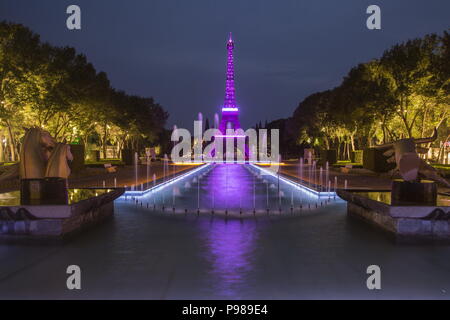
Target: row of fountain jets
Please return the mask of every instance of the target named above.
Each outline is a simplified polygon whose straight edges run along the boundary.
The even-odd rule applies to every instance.
[[[253,175],[253,212],[256,213],[256,179],[262,179],[264,184],[266,185],[266,207],[269,212],[269,189],[277,189],[278,201],[280,213],[282,208],[281,199],[285,197],[284,193],[280,188],[278,175],[277,184],[270,184],[268,180],[262,178],[260,171],[251,167],[246,167]],[[321,167],[317,178],[313,175],[317,175],[315,162],[313,162],[312,169],[308,171],[309,181],[313,180],[316,182],[307,184],[311,187],[318,187],[322,191],[331,191],[331,181],[328,180],[329,174],[328,162],[324,171]],[[192,188],[192,184],[197,184],[197,211],[200,212],[200,180],[214,168],[215,165],[206,169],[204,172],[193,178],[191,182],[186,181],[183,188],[187,189]],[[165,155],[163,169],[163,179],[162,183],[166,182],[170,177],[174,177],[175,171],[169,172],[168,158]],[[172,188],[172,207],[175,212],[175,201],[176,197],[181,195],[180,189],[176,184]],[[303,179],[303,174],[304,168],[303,161],[301,158],[299,168],[299,177],[300,183],[306,183]],[[212,191],[212,204],[211,202],[212,213],[215,209],[215,193],[213,188]],[[228,193],[228,171],[226,168],[225,179],[225,193]],[[165,193],[161,194],[162,209],[164,210],[166,206]],[[291,212],[294,208],[294,192],[292,189],[291,194]],[[156,208],[156,197],[151,190],[151,199],[153,199],[153,207]],[[239,204],[240,213],[242,213],[242,198],[240,193]],[[147,178],[148,180],[150,171],[149,164],[151,162],[147,162]],[[303,205],[303,200],[300,193],[300,209]],[[328,198],[324,203],[328,203],[331,199],[331,193],[329,193]],[[335,177],[334,190],[335,191],[337,187],[337,177]],[[155,186],[156,182],[155,176],[153,173],[153,186]],[[322,181],[328,181],[326,187],[323,186]],[[136,187],[138,179],[136,165]],[[139,202],[136,198],[132,197],[133,200],[138,204]],[[141,190],[145,190],[143,184],[141,184]],[[319,207],[319,202],[315,202],[315,206]],[[228,213],[228,208],[226,208],[224,212]],[[316,183],[318,177],[320,183]],[[324,202],[320,202],[320,206],[322,206]],[[308,207],[310,208],[311,204],[307,203]],[[147,202],[147,207],[150,205]],[[333,197],[335,200],[335,195]]]
[[[299,163],[298,177],[299,183],[311,189],[321,192],[331,192],[332,188],[332,182],[329,178],[329,164],[327,161],[324,169],[320,166],[318,171],[316,162],[308,158],[308,163],[311,163],[311,170],[307,170],[307,174],[305,176],[305,164],[303,158],[300,158]],[[144,183],[139,184],[138,163],[138,154],[135,153],[134,169],[135,175],[135,184],[131,186],[131,190],[144,190]],[[171,173],[169,169],[169,159],[166,153],[163,160],[163,183],[170,177],[173,178],[175,175],[175,169],[173,168]],[[149,156],[147,156],[146,163],[146,189],[150,188],[149,187],[148,183],[152,182],[154,187],[156,181],[156,175],[152,174],[152,180],[150,180],[151,162]],[[333,189],[337,190],[337,175],[334,178],[334,185]],[[344,180],[344,189],[348,189],[347,180]],[[114,187],[117,187],[117,181],[115,178],[114,183]],[[103,185],[105,188],[105,181],[103,181]]]

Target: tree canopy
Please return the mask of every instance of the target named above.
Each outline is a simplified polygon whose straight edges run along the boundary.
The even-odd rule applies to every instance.
[[[449,140],[450,90],[450,34],[445,30],[442,35],[431,34],[422,38],[410,40],[396,45],[385,51],[381,58],[360,64],[350,70],[338,87],[326,91],[315,93],[305,98],[298,106],[289,122],[297,144],[306,143],[328,149],[332,148],[340,150],[341,158],[348,158],[351,150],[361,149],[376,142],[385,142],[401,138],[426,136],[432,134],[434,127],[438,128],[440,145]]]
[[[14,161],[18,159],[20,141],[24,133],[24,127],[38,126],[44,128],[58,140],[98,145],[105,156],[107,145],[115,146],[120,150],[126,143],[136,149],[140,146],[155,144],[164,128],[168,114],[154,99],[127,94],[111,87],[110,81],[104,72],[98,72],[83,54],[77,53],[75,49],[70,47],[56,47],[41,41],[39,36],[23,25],[0,21],[0,161],[10,160]]]

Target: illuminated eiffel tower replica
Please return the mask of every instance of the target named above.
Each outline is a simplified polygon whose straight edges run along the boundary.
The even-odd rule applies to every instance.
[[[234,140],[234,150],[232,151],[236,157],[237,153],[242,151],[236,148],[238,138],[245,137],[241,135],[227,135],[227,129],[231,129],[236,130],[241,128],[239,118],[239,109],[236,102],[235,91],[235,87],[234,60],[233,55],[234,43],[231,33],[227,42],[227,53],[228,51],[227,62],[226,84],[224,104],[222,108],[221,119],[219,126],[219,130],[220,130],[224,139],[224,156],[227,152],[226,147],[226,142],[229,138]],[[244,153],[244,158],[248,159],[248,146],[246,142]]]
[[[239,115],[239,109],[236,102],[235,91],[235,83],[233,52],[234,46],[234,42],[230,33],[229,39],[227,43],[227,47],[228,55],[227,62],[226,85],[224,104],[222,108],[222,112],[221,121],[219,127],[220,131],[225,135],[226,133],[226,129],[233,129],[235,130],[240,128]]]

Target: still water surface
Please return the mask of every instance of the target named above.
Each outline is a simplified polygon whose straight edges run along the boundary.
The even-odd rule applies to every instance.
[[[48,246],[0,245],[0,299],[16,298],[103,299],[119,298],[168,299],[249,299],[349,298],[433,298],[448,299],[450,295],[450,246],[395,245],[383,234],[369,226],[346,216],[346,204],[341,199],[329,202],[296,190],[281,182],[279,194],[277,178],[255,175],[254,169],[241,165],[222,165],[208,168],[160,191],[141,198],[143,205],[121,199],[116,202],[115,219],[85,233],[65,244]],[[369,291],[366,287],[366,267],[373,264],[380,265],[382,272],[382,291]],[[78,291],[66,290],[66,267],[73,264],[80,265],[82,272],[82,289]],[[172,213],[172,204],[175,197],[176,212]],[[201,214],[195,213],[200,202]],[[293,200],[295,210],[289,211]],[[215,214],[210,213],[214,202]],[[282,214],[278,211],[281,199]],[[165,213],[160,209],[164,201]],[[267,202],[271,211],[266,213]],[[252,213],[256,203],[256,215]]]

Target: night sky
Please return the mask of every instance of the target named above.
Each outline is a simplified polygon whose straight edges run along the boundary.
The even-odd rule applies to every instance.
[[[107,73],[113,86],[128,93],[154,97],[170,114],[168,126],[176,124],[180,127],[192,128],[192,122],[200,111],[212,121],[214,113],[219,111],[224,98],[226,61],[226,41],[230,30],[235,41],[236,94],[241,111],[241,122],[245,128],[257,122],[290,116],[300,101],[309,94],[337,86],[348,71],[357,64],[378,57],[393,44],[434,32],[441,32],[450,27],[450,0],[389,0],[385,1],[347,0],[260,0],[256,1],[234,0],[157,0],[70,0],[0,0],[0,19],[22,23],[41,35],[42,39],[54,45],[75,47],[79,52],[84,53],[97,69]],[[69,31],[66,27],[66,7],[71,4],[78,4],[82,11],[82,31]],[[378,4],[382,11],[382,30],[371,31],[366,28],[366,7],[371,4]]]

